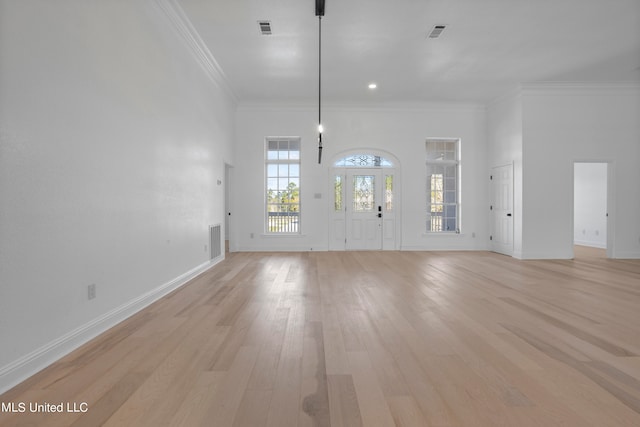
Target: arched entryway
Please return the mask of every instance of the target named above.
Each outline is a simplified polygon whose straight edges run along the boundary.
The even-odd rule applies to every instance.
[[[400,246],[400,166],[397,158],[390,153],[379,150],[361,149],[341,152],[332,159],[330,173],[330,194],[332,195],[330,205],[329,250],[397,250]]]

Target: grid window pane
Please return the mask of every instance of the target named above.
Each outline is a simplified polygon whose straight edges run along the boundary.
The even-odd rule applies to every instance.
[[[426,227],[427,232],[459,232],[459,140],[429,139],[426,143],[427,198]]]
[[[289,141],[289,159],[294,160],[299,160],[300,158],[300,141]]]
[[[279,178],[278,179],[278,190],[279,190],[283,191],[287,189],[289,184],[289,180],[288,177],[281,177]]]
[[[276,191],[278,187],[277,186],[277,179],[275,178],[268,178],[267,183],[267,190],[270,191]]]
[[[266,185],[266,201],[265,205],[266,217],[266,223],[265,228],[267,233],[281,234],[300,233],[300,138],[282,138],[280,139],[268,139],[266,143],[266,158],[265,163]]]

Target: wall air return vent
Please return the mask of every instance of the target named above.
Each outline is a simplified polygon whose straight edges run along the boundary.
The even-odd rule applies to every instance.
[[[222,246],[221,227],[220,223],[215,225],[211,225],[209,230],[210,240],[210,259],[214,260],[220,257],[222,253]]]
[[[270,21],[258,21],[258,24],[260,29],[260,33],[263,35],[271,35],[272,31]]]
[[[430,33],[429,32],[428,38],[434,39],[439,38],[442,33],[446,27],[445,25],[438,25],[434,26]]]

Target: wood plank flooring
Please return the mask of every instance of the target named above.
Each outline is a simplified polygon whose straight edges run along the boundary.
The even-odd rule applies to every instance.
[[[228,253],[227,259],[196,279],[1,396],[0,402],[28,405],[25,413],[0,413],[1,426],[422,426],[542,426],[611,427],[640,426],[640,260],[606,260],[600,252],[578,247],[576,261],[520,261],[487,252],[370,252]],[[29,413],[29,403],[87,403],[87,412]]]

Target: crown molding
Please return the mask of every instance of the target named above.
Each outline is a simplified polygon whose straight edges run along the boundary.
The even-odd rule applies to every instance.
[[[499,103],[507,100],[518,99],[525,95],[547,95],[560,94],[565,95],[569,94],[574,95],[630,95],[634,96],[640,94],[640,82],[631,81],[625,82],[561,82],[548,81],[544,82],[526,82],[517,85],[488,102],[486,106],[491,107]]]
[[[176,0],[153,0],[153,4],[160,10],[167,19],[173,29],[194,57],[208,78],[218,87],[224,90],[234,103],[238,105],[238,100],[223,71],[180,5]]]
[[[526,95],[542,95],[561,94],[584,95],[638,95],[640,92],[640,82],[635,81],[617,82],[556,82],[550,81],[548,82],[535,82],[523,83],[521,86],[521,92]]]
[[[413,103],[410,102],[406,103],[355,104],[351,103],[323,103],[322,110],[329,112],[353,111],[362,112],[484,112],[487,108],[482,104],[459,103],[445,102]],[[318,107],[311,102],[290,103],[284,102],[244,102],[237,105],[237,111],[244,112],[248,112],[255,111],[260,112],[264,111],[277,112],[317,112]]]
[[[518,84],[503,92],[499,95],[493,98],[486,103],[486,108],[491,108],[496,105],[506,101],[519,100],[522,94],[522,88],[520,84]]]

